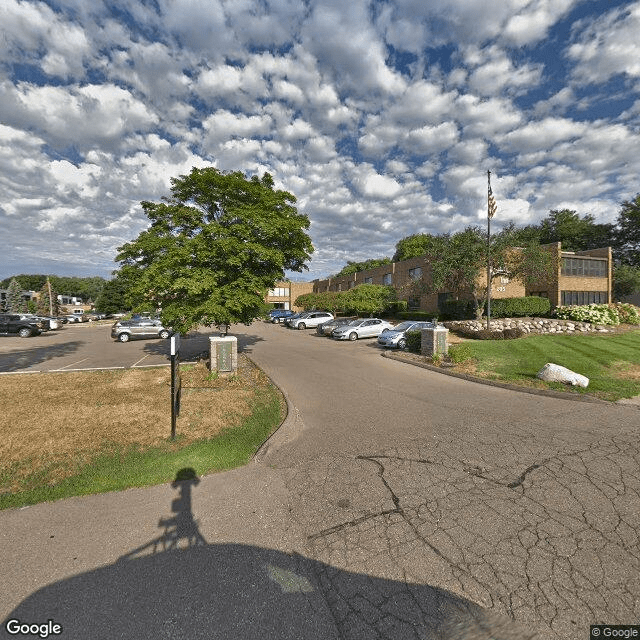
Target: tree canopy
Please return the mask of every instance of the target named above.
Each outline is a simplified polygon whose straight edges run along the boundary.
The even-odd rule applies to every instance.
[[[622,202],[620,212],[617,221],[617,244],[619,261],[628,265],[640,268],[640,193],[634,199]]]
[[[391,264],[391,259],[387,257],[383,257],[385,258],[371,259],[360,262],[348,261],[346,265],[333,277],[340,277],[350,275],[358,272],[375,268],[387,264]]]
[[[161,203],[141,202],[142,208],[152,224],[137,239],[120,247],[118,256],[123,276],[131,285],[130,293],[133,299],[146,301],[161,309],[163,320],[177,330],[184,332],[199,324],[227,324],[251,321],[262,314],[266,292],[284,277],[285,270],[302,271],[314,248],[306,231],[310,225],[308,217],[297,212],[294,196],[286,191],[276,190],[270,173],[248,179],[240,172],[222,172],[215,168],[193,169],[190,174],[171,179],[171,195]]]

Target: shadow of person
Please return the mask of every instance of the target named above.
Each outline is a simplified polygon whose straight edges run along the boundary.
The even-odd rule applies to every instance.
[[[198,527],[198,522],[193,518],[192,503],[192,488],[201,482],[193,468],[183,468],[178,471],[171,487],[179,490],[179,495],[171,502],[171,509],[175,516],[167,518],[161,518],[158,523],[159,527],[164,529],[163,534],[130,552],[125,557],[134,557],[151,548],[152,553],[157,553],[159,549],[166,551],[207,544]]]

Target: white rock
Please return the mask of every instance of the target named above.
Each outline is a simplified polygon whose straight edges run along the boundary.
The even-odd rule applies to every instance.
[[[574,372],[569,369],[557,364],[548,363],[537,373],[537,378],[546,381],[559,382],[576,386],[587,387],[589,383],[589,379],[582,375]]]

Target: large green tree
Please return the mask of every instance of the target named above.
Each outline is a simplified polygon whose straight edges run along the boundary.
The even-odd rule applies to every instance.
[[[276,189],[269,173],[248,179],[240,172],[222,172],[215,168],[193,169],[190,174],[171,179],[171,194],[160,203],[142,202],[142,208],[152,224],[137,239],[120,247],[117,259],[122,265],[123,276],[132,284],[130,292],[133,299],[143,299],[162,309],[162,320],[183,333],[196,325],[247,323],[260,316],[264,308],[264,296],[284,275],[285,270],[302,271],[314,248],[306,231],[310,224],[307,216],[299,213],[294,205],[297,199],[290,193]]]
[[[113,271],[113,279],[107,280],[95,302],[95,307],[97,311],[110,314],[122,311],[128,311],[132,309],[132,304],[129,298],[130,285],[120,271]]]
[[[634,199],[622,202],[620,212],[617,221],[617,259],[626,264],[638,267],[640,267],[640,193]]]

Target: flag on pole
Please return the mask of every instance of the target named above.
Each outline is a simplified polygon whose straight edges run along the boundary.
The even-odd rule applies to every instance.
[[[488,217],[492,219],[497,210],[497,205],[494,197],[492,191],[491,185],[489,183],[488,188]]]

